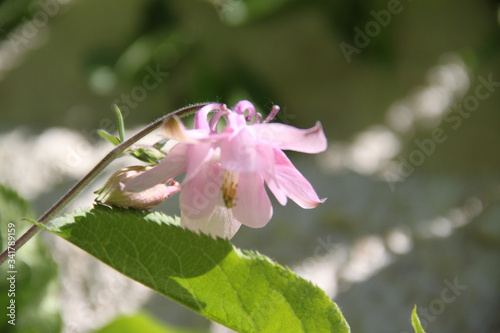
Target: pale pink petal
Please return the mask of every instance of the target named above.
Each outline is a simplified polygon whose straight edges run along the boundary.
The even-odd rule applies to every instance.
[[[292,150],[307,153],[320,153],[327,149],[327,141],[322,128],[321,123],[317,122],[315,126],[309,129],[300,129],[287,125],[279,123],[269,123],[255,124],[248,127],[255,137],[255,140],[259,143],[269,145],[282,150]]]
[[[197,219],[189,218],[186,214],[181,214],[181,226],[192,231],[209,235],[215,238],[216,237],[231,239],[237,232],[241,225],[234,217],[232,211],[225,206],[223,201],[220,197],[219,203],[215,206],[210,215]]]
[[[286,205],[287,201],[287,197],[285,194],[279,187],[276,183],[274,179],[275,178],[266,178],[266,184],[277,200],[282,206]]]
[[[201,167],[203,167],[207,162],[211,160],[214,153],[214,149],[212,147],[212,143],[208,142],[201,142],[197,144],[190,144],[188,148],[186,170],[186,174],[184,182],[188,181],[197,174]]]
[[[198,219],[210,215],[219,199],[221,194],[222,171],[219,164],[212,163],[210,164],[205,164],[194,177],[188,181],[183,183],[180,198],[180,205],[182,214],[191,219]]]
[[[235,205],[232,209],[235,218],[241,223],[254,228],[259,228],[265,226],[271,218],[273,213],[273,209],[269,198],[266,192],[263,179],[258,173],[248,173],[246,174],[240,174],[236,191],[237,195]]]
[[[226,109],[226,106],[223,104],[212,103],[207,105],[202,108],[196,113],[194,117],[194,121],[195,129],[197,129],[210,130],[210,126],[209,124],[208,117],[209,113],[213,112],[213,111]]]
[[[218,124],[220,120],[221,117],[226,116],[227,116],[227,110],[219,110],[212,116],[209,122],[209,127],[211,132],[213,133],[217,133],[218,129]]]
[[[247,122],[244,115],[243,114],[239,114],[235,112],[231,112],[231,113],[227,115],[227,125],[223,131],[225,133],[232,133],[237,132],[242,129],[246,127],[247,127]]]
[[[255,114],[255,109],[254,105],[250,102],[246,100],[242,100],[235,105],[232,112],[236,112],[238,114],[244,115],[245,111],[248,111],[246,118],[245,116],[246,121],[251,121]]]
[[[221,162],[224,169],[240,173],[259,172],[271,168],[274,161],[273,147],[257,145],[251,133],[245,128],[231,139],[220,140],[221,156]]]
[[[312,186],[307,180],[295,167],[282,151],[275,149],[275,158],[276,162],[275,167],[275,177],[276,183],[279,187],[287,196],[301,207],[304,208],[314,208],[325,201],[325,199],[321,199],[320,200]]]
[[[125,187],[125,191],[135,192],[139,192],[165,182],[174,177],[180,174],[186,170],[186,156],[188,149],[188,145],[183,143],[179,143],[171,149],[167,155],[159,164],[128,182]]]

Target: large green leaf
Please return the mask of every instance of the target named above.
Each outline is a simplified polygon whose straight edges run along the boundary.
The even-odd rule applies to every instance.
[[[256,253],[237,249],[229,241],[196,234],[181,228],[169,217],[163,214],[96,206],[92,210],[74,213],[55,220],[49,230],[61,236],[127,276],[171,298],[204,316],[240,332],[349,332],[349,328],[339,309],[322,290],[266,257]]]

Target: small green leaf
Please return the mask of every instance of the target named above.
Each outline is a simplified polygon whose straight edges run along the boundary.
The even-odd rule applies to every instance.
[[[164,157],[164,153],[156,149],[152,148],[146,148],[138,147],[140,148],[135,148],[128,151],[129,155],[130,155],[144,162],[152,164],[156,164],[160,162]]]
[[[154,148],[161,152],[162,152],[162,150],[165,145],[168,141],[168,139],[166,138],[164,138],[160,140],[153,145]]]
[[[48,228],[125,275],[147,286],[208,318],[240,332],[349,332],[349,328],[339,309],[322,290],[266,257],[257,253],[237,249],[229,241],[196,234],[177,226],[173,219],[164,214],[97,206],[91,210],[68,215],[53,221],[53,226]]]
[[[425,332],[420,322],[419,318],[417,314],[417,306],[415,305],[412,312],[411,318],[411,322],[413,327],[415,331],[415,333],[425,333]]]
[[[115,103],[113,106],[117,117],[118,127],[119,138],[120,142],[124,142],[125,140],[125,131],[124,120],[121,112],[119,108]]]
[[[102,129],[100,129],[99,128],[98,133],[101,137],[105,139],[114,145],[118,145],[121,143],[120,139],[116,138],[116,137],[110,134],[106,131]]]

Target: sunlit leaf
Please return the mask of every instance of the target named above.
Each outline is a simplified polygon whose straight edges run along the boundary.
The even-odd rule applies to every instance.
[[[99,128],[98,133],[101,137],[105,139],[114,145],[119,145],[120,143],[120,139],[112,135],[106,131],[102,129],[100,129]]]
[[[417,314],[417,306],[415,305],[412,311],[411,318],[411,322],[413,327],[415,331],[415,333],[425,333],[425,332],[420,322],[419,318]]]
[[[339,309],[322,290],[266,257],[257,253],[237,249],[229,241],[196,234],[179,227],[172,218],[161,213],[144,212],[135,210],[113,209],[101,205],[90,210],[74,213],[55,220],[53,226],[48,229],[66,239],[122,273],[195,311],[208,318],[240,332],[349,332],[349,328]]]

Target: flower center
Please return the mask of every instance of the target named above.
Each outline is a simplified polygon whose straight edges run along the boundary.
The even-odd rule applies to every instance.
[[[223,180],[221,189],[222,191],[222,195],[226,208],[233,208],[236,204],[236,191],[238,183],[238,173],[230,171],[224,170]]]

